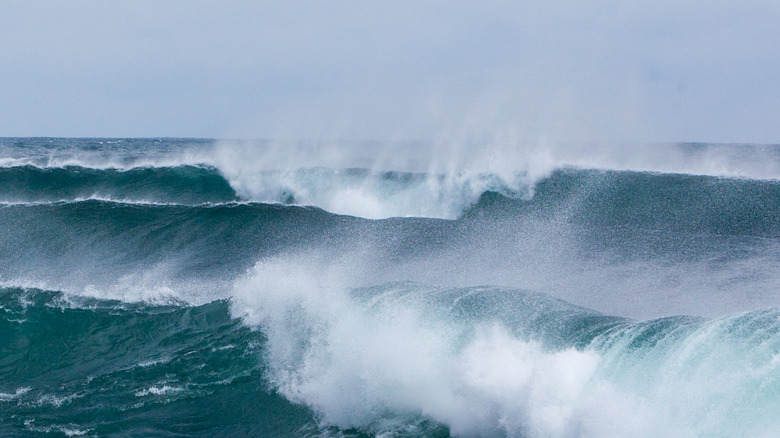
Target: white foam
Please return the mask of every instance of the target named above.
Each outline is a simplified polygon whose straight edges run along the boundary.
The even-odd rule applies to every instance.
[[[0,401],[6,402],[16,400],[25,394],[30,391],[31,387],[22,387],[17,389],[14,393],[4,393],[0,392]]]
[[[24,424],[27,429],[34,432],[48,434],[59,432],[69,437],[74,436],[85,436],[93,429],[80,429],[75,425],[71,424],[65,425],[55,425],[39,427],[35,426],[35,419],[25,420]]]
[[[144,397],[150,395],[157,395],[155,396],[165,395],[171,393],[179,392],[183,390],[183,388],[177,387],[173,387],[166,385],[160,386],[153,386],[142,390],[136,391],[135,396],[138,397]]]
[[[0,201],[0,206],[30,206],[68,204],[79,203],[91,201],[96,201],[105,202],[123,205],[150,206],[209,206],[229,204],[233,204],[235,202],[221,204],[213,203],[188,204],[152,201],[141,199],[115,198],[97,195],[83,197],[65,198],[55,200],[37,201],[1,200]]]
[[[136,365],[137,367],[146,368],[160,364],[164,364],[170,362],[171,358],[169,357],[164,357],[166,358],[154,359],[155,360],[142,361],[140,362]]]
[[[496,190],[508,196],[527,197],[533,194],[533,185],[556,169],[568,167],[644,171],[775,180],[780,179],[780,147],[770,145],[596,144],[570,144],[523,140],[505,135],[487,141],[471,142],[452,140],[428,143],[398,143],[327,141],[219,141],[215,143],[172,144],[166,149],[141,152],[126,148],[117,150],[85,150],[75,147],[52,151],[45,156],[0,158],[0,167],[32,165],[42,167],[82,166],[91,168],[124,170],[140,167],[162,167],[188,165],[217,167],[244,201],[265,202],[283,202],[291,193],[297,204],[317,206],[331,212],[370,218],[421,216],[454,219],[476,202],[485,190]],[[416,172],[427,176],[411,183],[384,179],[378,176],[383,171]],[[345,175],[341,169],[363,168],[372,172],[367,176]],[[314,172],[316,168],[329,168],[330,172]]]
[[[536,343],[516,339],[498,324],[485,324],[469,335],[471,327],[460,327],[450,322],[433,318],[422,303],[380,299],[361,304],[335,288],[338,278],[336,272],[325,272],[323,276],[312,276],[285,262],[271,261],[260,264],[237,287],[233,310],[251,324],[260,326],[268,336],[271,382],[289,399],[309,405],[319,413],[325,423],[344,427],[377,427],[377,420],[387,413],[411,417],[422,415],[448,425],[455,435],[474,435],[496,430],[512,434],[524,431],[554,437],[567,428],[580,394],[599,361],[595,353],[571,350],[549,353]],[[468,339],[464,348],[459,348],[465,335]]]
[[[489,190],[499,192],[509,196],[530,196],[530,184],[521,175],[508,182],[490,174],[463,174],[449,175],[427,174],[398,174],[390,176],[375,172],[359,172],[346,170],[317,168],[291,170],[238,173],[226,175],[241,198],[260,202],[273,203],[285,202],[291,197],[295,204],[316,206],[333,213],[376,219],[401,216],[433,217],[453,219],[462,214],[464,210],[475,203],[483,193]]]
[[[776,400],[780,371],[772,344],[749,351],[758,344],[749,340],[747,348],[724,320],[714,321],[680,342],[632,347],[629,339],[605,350],[547,350],[541,344],[516,337],[501,323],[488,319],[471,323],[449,317],[445,308],[424,297],[437,293],[435,289],[409,293],[410,284],[365,300],[344,287],[355,274],[343,266],[316,265],[307,255],[263,261],[237,283],[232,312],[267,335],[268,379],[287,398],[315,409],[324,424],[382,433],[390,418],[428,418],[446,425],[455,436],[511,436],[592,437],[615,436],[729,436],[741,431],[753,436],[765,436],[780,424],[780,420],[767,413]]]
[[[65,404],[70,403],[74,399],[80,398],[85,395],[75,393],[64,396],[58,396],[50,394],[44,394],[37,400],[36,404],[41,405],[50,405],[58,408]]]
[[[154,305],[201,305],[216,300],[228,298],[232,280],[177,279],[174,273],[176,269],[172,262],[161,262],[153,265],[148,265],[139,270],[116,277],[109,276],[101,281],[92,275],[69,278],[62,276],[55,280],[44,281],[39,279],[19,278],[0,279],[0,288],[36,289],[46,291],[56,291],[64,293],[59,303],[67,307],[80,308],[93,305],[70,299],[74,297],[92,298],[100,300],[116,300],[126,303],[146,303]],[[22,297],[20,303],[24,305],[30,304]]]
[[[32,144],[24,150],[24,154],[20,154],[20,150],[0,148],[0,154],[7,155],[0,157],[0,167],[9,167],[32,166],[42,168],[63,168],[72,166],[105,170],[111,169],[124,171],[136,168],[169,167],[175,167],[185,165],[199,166],[206,165],[210,152],[211,146],[207,143],[165,143],[163,147],[150,148],[141,146],[135,147],[130,145],[119,147],[109,145],[99,148],[85,148],[85,144],[71,143],[64,139],[57,149],[37,149]]]
[[[219,142],[205,161],[218,168],[242,198],[262,202],[280,202],[291,193],[297,203],[319,206],[328,211],[370,218],[417,216],[454,218],[476,202],[484,191],[493,190],[509,196],[527,197],[533,194],[533,185],[556,169],[567,167],[643,171],[776,180],[780,178],[780,148],[773,146],[731,145],[709,145],[705,146],[672,144],[642,145],[570,145],[539,143],[535,144],[506,142],[417,144],[413,143],[259,142]],[[411,183],[384,180],[377,175],[383,171],[419,172],[427,176]],[[368,169],[372,172],[367,176],[345,175],[340,169],[355,167]]]

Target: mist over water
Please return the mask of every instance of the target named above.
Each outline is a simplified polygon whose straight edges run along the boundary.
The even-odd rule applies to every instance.
[[[0,362],[0,431],[10,434],[35,431],[108,435],[117,433],[272,434],[287,436],[771,436],[777,428],[780,281],[780,148],[769,145],[529,145],[522,143],[424,143],[223,141],[188,139],[1,139],[0,152],[0,342],[9,352]],[[74,345],[72,352],[46,350],[45,345]],[[138,333],[114,342],[112,333]],[[23,366],[33,355],[41,366]]]
[[[570,167],[577,168],[702,175],[721,177],[772,180],[780,179],[780,147],[773,145],[636,144],[547,144],[507,142],[380,143],[360,142],[248,142],[224,141],[217,144],[213,156],[204,159],[218,167],[240,194],[249,199],[274,202],[285,195],[301,193],[301,199],[330,211],[366,217],[417,216],[456,218],[477,201],[484,191],[495,191],[511,197],[529,198],[537,182],[558,169]],[[391,182],[378,182],[387,172],[424,173],[412,180],[426,184],[407,184],[395,188]],[[301,170],[312,168],[339,169],[367,169],[371,171],[347,176],[340,172],[323,172],[313,181]],[[278,171],[271,181],[257,170]],[[429,211],[418,205],[427,203]],[[340,200],[344,205],[334,203],[333,198]]]
[[[658,437],[777,437],[780,425],[780,160],[779,134],[780,3],[667,1],[443,2],[151,2],[42,1],[4,2],[0,22],[0,135],[184,135],[220,138],[0,138],[0,436],[235,436],[336,438],[479,437],[545,438]]]
[[[769,412],[776,403],[778,312],[774,310],[706,321],[682,316],[636,324],[524,291],[485,287],[442,290],[419,284],[397,283],[379,287],[348,290],[339,287],[339,275],[328,272],[312,275],[307,263],[274,259],[259,264],[238,284],[233,309],[250,324],[259,326],[268,336],[269,378],[285,397],[315,408],[324,423],[346,428],[356,427],[375,433],[399,430],[398,424],[418,424],[421,416],[447,425],[450,433],[460,436],[608,436],[613,434],[639,436],[727,436],[732,435],[771,436],[778,421]],[[294,275],[295,281],[271,282],[281,273]]]
[[[5,231],[7,247],[22,247],[32,234],[49,235],[57,245],[34,246],[10,260],[2,280],[105,297],[149,297],[158,294],[197,302],[230,295],[232,279],[265,255],[337,248],[330,256],[344,265],[356,265],[349,287],[411,280],[456,287],[490,284],[538,291],[611,314],[641,318],[686,314],[709,316],[776,305],[778,278],[774,264],[777,254],[778,147],[767,145],[714,145],[692,144],[573,147],[481,144],[467,146],[417,143],[311,142],[102,139],[91,140],[3,140],[4,166],[0,172],[0,202],[5,203],[8,228],[27,232]],[[310,206],[353,217],[334,217],[282,205]],[[376,222],[361,220],[409,216],[422,218]],[[148,234],[137,227],[152,221],[157,231]],[[271,216],[298,217],[295,227]],[[171,239],[182,242],[176,251],[161,243]],[[64,248],[73,250],[70,258],[60,258]],[[96,240],[81,240],[82,235],[103,236]],[[197,275],[193,266],[209,267]],[[209,251],[215,245],[232,251]]]

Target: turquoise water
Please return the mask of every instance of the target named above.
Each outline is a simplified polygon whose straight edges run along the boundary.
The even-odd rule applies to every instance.
[[[231,146],[208,139],[0,139],[0,436],[549,436],[558,437],[647,436],[774,436],[780,425],[780,244],[780,182],[770,177],[725,177],[715,172],[683,173],[560,165],[535,177],[520,173],[515,179],[480,169],[449,173],[344,166],[280,168],[250,160],[225,160]],[[683,152],[698,156],[720,146],[682,146]],[[760,146],[765,160],[778,159],[773,148]]]

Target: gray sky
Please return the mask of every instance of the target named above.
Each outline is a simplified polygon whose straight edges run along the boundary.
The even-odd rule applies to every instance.
[[[377,140],[497,140],[538,142],[635,141],[780,142],[780,1],[605,0],[497,1],[412,1],[374,2],[337,0],[312,2],[85,0],[54,1],[0,0],[0,136],[151,136],[372,139]]]

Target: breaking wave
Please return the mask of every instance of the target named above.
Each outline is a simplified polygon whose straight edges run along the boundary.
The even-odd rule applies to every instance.
[[[614,149],[565,158],[560,147],[524,161],[522,155],[534,150],[457,150],[437,150],[413,163],[399,164],[392,153],[375,161],[376,144],[343,149],[337,158],[313,153],[287,163],[283,147],[260,143],[237,147],[231,143],[185,139],[0,139],[0,435],[51,434],[78,436],[137,435],[397,437],[434,436],[600,437],[605,436],[775,436],[780,392],[780,184],[775,147],[676,145],[663,156],[619,156]]]

